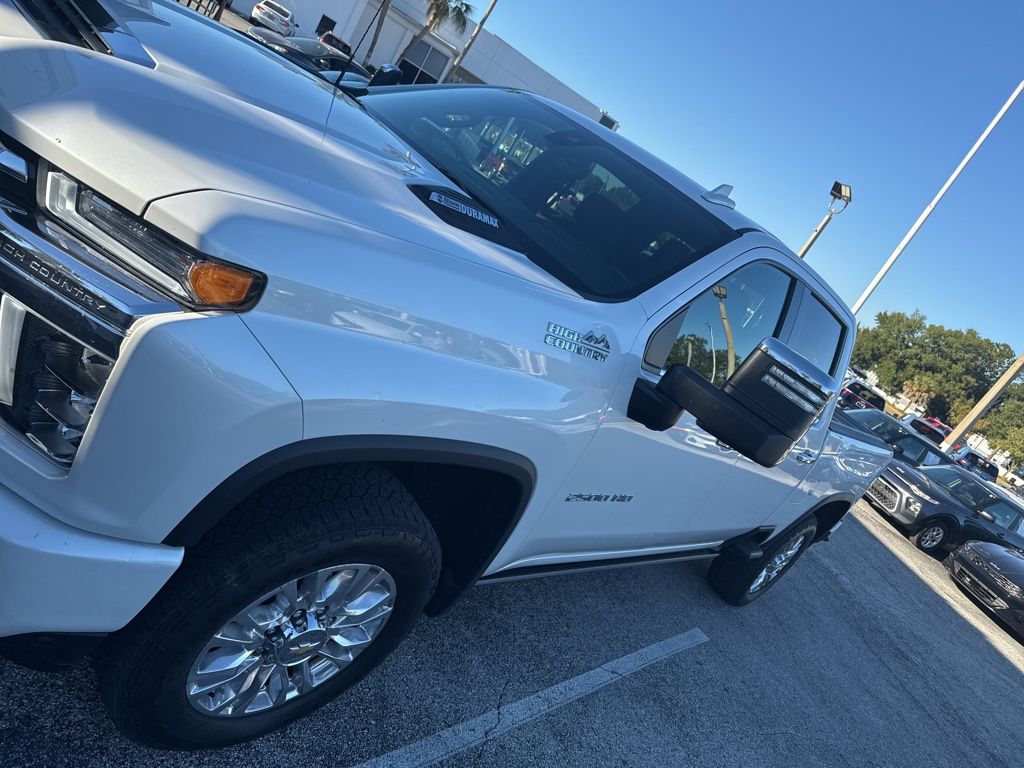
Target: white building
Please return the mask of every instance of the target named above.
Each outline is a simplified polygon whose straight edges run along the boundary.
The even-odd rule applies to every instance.
[[[451,80],[509,86],[532,91],[558,102],[613,129],[619,124],[593,103],[546,71],[509,44],[484,28]],[[398,61],[399,56],[426,22],[426,0],[393,0],[370,63],[374,66],[393,63],[402,68],[407,82],[438,82],[446,76],[456,55],[461,51],[476,25],[472,21],[461,35],[450,24],[430,33],[404,61]],[[277,0],[293,11],[298,22],[300,35],[312,36],[325,29],[355,47],[369,28],[362,45],[355,50],[355,62],[362,63],[373,34],[371,23],[380,5],[380,0]],[[233,0],[231,7],[238,15],[249,16],[256,0]]]

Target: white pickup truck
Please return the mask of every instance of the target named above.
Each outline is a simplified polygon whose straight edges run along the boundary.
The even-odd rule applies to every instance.
[[[176,749],[223,745],[263,734],[325,703],[378,665],[424,612],[437,615],[477,582],[706,557],[712,589],[737,606],[761,595],[814,543],[828,536],[888,460],[888,448],[833,419],[837,387],[854,345],[855,319],[834,291],[777,239],[735,211],[726,189],[707,190],[620,136],[544,98],[504,87],[393,87],[352,97],[252,42],[168,0],[0,0],[0,648],[7,657],[37,668],[58,668],[92,653],[107,708],[124,733],[143,742]]]

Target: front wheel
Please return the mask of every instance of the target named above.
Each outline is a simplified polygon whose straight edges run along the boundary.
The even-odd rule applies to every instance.
[[[258,737],[316,709],[365,676],[399,644],[422,612],[437,581],[440,559],[439,545],[431,527],[404,486],[382,468],[363,466],[315,469],[294,474],[242,504],[224,524],[186,555],[185,563],[158,597],[125,629],[110,638],[95,657],[101,693],[116,724],[124,734],[141,743],[168,748],[192,749],[222,746]]]
[[[782,577],[813,543],[817,528],[816,519],[812,517],[795,524],[764,546],[762,556],[756,560],[748,561],[725,555],[720,556],[713,561],[708,572],[708,580],[715,592],[729,604],[739,606],[748,604],[762,595]]]
[[[921,550],[930,554],[934,554],[940,551],[950,537],[950,533],[946,524],[936,521],[931,521],[924,524],[912,537],[912,542]]]

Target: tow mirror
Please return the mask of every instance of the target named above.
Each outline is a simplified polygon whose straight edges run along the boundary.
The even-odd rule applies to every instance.
[[[683,411],[691,412],[702,429],[748,458],[765,467],[772,467],[780,462],[814,423],[838,388],[835,381],[803,357],[776,339],[767,337],[746,359],[720,389],[707,381],[694,370],[684,365],[672,365],[656,385],[644,378],[637,378],[626,415],[657,432],[667,430],[677,422]]]
[[[399,84],[402,76],[402,70],[398,67],[392,64],[388,64],[378,67],[371,77],[367,84],[367,87],[385,86],[390,86]]]

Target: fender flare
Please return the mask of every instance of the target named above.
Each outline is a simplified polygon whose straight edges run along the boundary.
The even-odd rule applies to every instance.
[[[818,512],[828,506],[838,503],[844,503],[848,505],[846,510],[837,518],[836,522],[845,517],[853,507],[861,498],[848,493],[838,492],[827,496],[817,501],[806,514],[799,519],[802,519],[812,515],[816,516]],[[818,530],[815,535],[814,543],[821,541],[828,535],[831,529],[827,530]]]
[[[231,510],[247,497],[269,483],[289,473],[316,466],[345,463],[392,462],[446,464],[494,471],[510,476],[519,486],[520,494],[515,513],[485,565],[496,555],[518,523],[536,485],[536,468],[530,460],[519,454],[492,446],[442,438],[390,435],[354,435],[306,439],[277,448],[241,467],[205,497],[167,534],[162,543],[169,546],[192,547]]]

